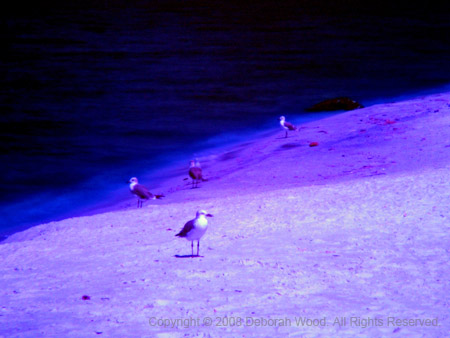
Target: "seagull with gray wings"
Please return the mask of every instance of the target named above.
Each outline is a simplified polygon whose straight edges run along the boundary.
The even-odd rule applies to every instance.
[[[138,200],[138,208],[142,208],[143,201],[145,200],[156,199],[160,199],[165,196],[163,194],[155,195],[150,192],[145,186],[138,183],[138,179],[136,177],[132,177],[129,181],[128,183],[130,183],[129,187],[131,192],[132,193],[137,196]]]
[[[284,116],[280,116],[279,121],[280,119],[280,126],[286,131],[285,138],[289,137],[288,136],[288,131],[296,131],[298,128],[296,126],[291,123],[286,121]]]
[[[203,210],[198,210],[195,218],[187,222],[179,233],[175,235],[182,238],[186,238],[187,240],[191,241],[191,257],[194,257],[194,250],[193,248],[195,239],[197,242],[197,256],[199,256],[199,243],[201,238],[205,233],[208,226],[208,222],[207,217],[214,217],[210,214]]]

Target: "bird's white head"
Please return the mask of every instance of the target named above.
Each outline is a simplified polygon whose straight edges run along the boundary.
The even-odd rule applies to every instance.
[[[190,164],[190,168],[192,168],[196,166],[195,163],[195,162],[196,161],[192,160],[188,163]]]
[[[285,117],[284,116],[280,116],[279,120],[281,121],[285,121]]]
[[[137,184],[138,183],[138,179],[136,177],[132,177],[129,181],[128,183],[133,183]]]
[[[197,210],[196,218],[203,217],[213,217],[213,215],[208,213],[204,210],[199,210],[198,212]]]

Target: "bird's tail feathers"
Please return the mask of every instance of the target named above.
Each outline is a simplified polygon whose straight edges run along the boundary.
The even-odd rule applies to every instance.
[[[155,199],[161,199],[166,196],[163,194],[157,194],[159,195],[154,195],[155,197]]]

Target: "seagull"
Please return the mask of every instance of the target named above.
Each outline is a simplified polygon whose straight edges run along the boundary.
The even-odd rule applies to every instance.
[[[131,192],[132,193],[138,197],[138,208],[142,208],[142,206],[143,200],[156,199],[160,199],[165,196],[162,194],[157,195],[153,195],[146,187],[138,183],[138,179],[136,177],[132,177],[129,181],[128,183],[130,183],[129,187]]]
[[[194,241],[197,240],[197,256],[199,256],[199,242],[201,237],[203,236],[207,229],[208,222],[206,217],[214,217],[210,214],[208,214],[205,210],[200,210],[196,212],[196,217],[186,223],[181,231],[174,236],[185,238],[191,242],[191,257],[194,257],[193,252]]]
[[[197,186],[199,181],[202,180],[203,180],[202,171],[202,170],[198,161],[191,160],[190,163],[189,175],[192,179],[192,188],[194,188],[194,183],[195,185],[196,188]]]
[[[286,131],[285,139],[288,135],[288,130],[292,131],[296,131],[297,129],[297,127],[290,123],[286,121],[284,116],[282,116],[279,118],[281,127]]]

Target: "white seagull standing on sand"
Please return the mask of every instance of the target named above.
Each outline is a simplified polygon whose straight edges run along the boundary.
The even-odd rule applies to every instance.
[[[189,175],[192,179],[192,188],[197,187],[200,180],[203,180],[202,171],[200,164],[198,160],[197,161],[191,160],[190,163]],[[195,187],[194,185],[195,183]]]
[[[142,206],[143,200],[156,199],[160,199],[165,196],[162,194],[158,195],[154,195],[144,186],[138,183],[138,179],[136,177],[132,177],[129,181],[128,183],[130,183],[129,187],[131,192],[138,197],[138,208],[142,208]]]
[[[296,131],[297,129],[297,127],[290,123],[286,121],[284,116],[282,116],[279,118],[281,127],[286,131],[285,139],[288,135],[288,130],[292,131]]]
[[[191,257],[194,257],[193,252],[193,244],[196,239],[197,241],[197,256],[199,256],[199,243],[200,239],[205,233],[207,229],[208,224],[207,217],[214,217],[210,214],[203,210],[199,210],[196,214],[196,218],[191,220],[186,223],[181,231],[174,236],[185,238],[191,242]]]

